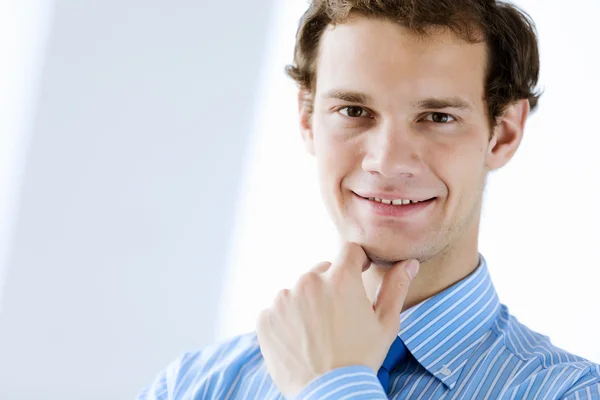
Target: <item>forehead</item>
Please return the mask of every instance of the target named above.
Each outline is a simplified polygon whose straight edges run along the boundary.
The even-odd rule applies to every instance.
[[[483,100],[486,57],[485,43],[470,44],[461,40],[447,30],[439,30],[424,36],[419,36],[394,22],[357,16],[344,23],[328,27],[321,38],[316,70],[317,83],[316,94],[338,89],[354,90],[367,93],[375,98],[393,97],[398,102],[400,98],[414,101],[425,97],[438,96],[461,96],[471,100],[474,104]]]

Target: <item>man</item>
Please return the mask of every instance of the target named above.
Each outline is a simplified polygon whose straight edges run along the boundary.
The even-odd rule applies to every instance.
[[[478,234],[483,191],[488,173],[505,165],[518,149],[529,112],[536,107],[539,95],[535,91],[539,68],[537,41],[532,22],[514,6],[490,0],[312,0],[300,23],[293,66],[287,71],[299,84],[299,108],[302,134],[307,150],[316,157],[323,198],[345,244],[334,263],[322,262],[303,275],[292,289],[280,291],[272,306],[261,313],[255,334],[243,335],[195,353],[188,353],[168,367],[138,398],[142,399],[303,399],[600,399],[600,366],[555,347],[546,336],[533,332],[517,321],[499,301],[482,255],[478,253]]]

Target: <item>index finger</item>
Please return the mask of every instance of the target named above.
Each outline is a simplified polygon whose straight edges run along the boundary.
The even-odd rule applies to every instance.
[[[337,258],[332,264],[329,270],[331,273],[335,273],[342,269],[350,271],[354,275],[360,276],[362,272],[370,267],[371,261],[364,250],[359,244],[352,242],[345,242],[342,246]]]

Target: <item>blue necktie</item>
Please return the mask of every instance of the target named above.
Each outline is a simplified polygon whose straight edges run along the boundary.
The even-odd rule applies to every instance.
[[[406,356],[408,352],[406,347],[400,338],[397,336],[395,340],[391,346],[389,351],[383,363],[377,374],[377,376],[382,385],[383,388],[387,393],[389,389],[389,375],[393,368],[399,364]]]

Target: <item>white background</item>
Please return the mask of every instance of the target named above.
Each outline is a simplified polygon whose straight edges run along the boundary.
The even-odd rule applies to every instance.
[[[600,242],[600,124],[597,119],[600,88],[600,56],[596,49],[600,34],[595,18],[600,12],[600,2],[585,0],[570,2],[529,0],[516,3],[532,16],[538,28],[541,54],[541,86],[544,91],[538,110],[529,120],[522,145],[515,158],[503,169],[490,177],[485,197],[479,249],[486,259],[501,299],[518,319],[533,329],[550,336],[556,345],[595,361],[600,361],[600,263],[598,249]],[[251,155],[248,159],[243,196],[239,197],[235,248],[232,252],[218,335],[222,337],[253,329],[257,313],[270,303],[279,289],[291,286],[299,275],[319,261],[333,259],[337,246],[336,234],[321,202],[313,159],[304,152],[296,122],[296,88],[293,82],[281,73],[281,66],[291,61],[297,21],[304,9],[305,1],[279,3],[277,22],[272,26],[271,40],[263,78],[264,94]]]

